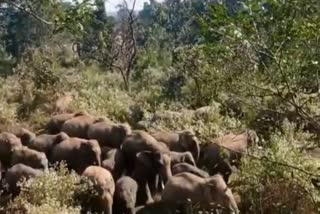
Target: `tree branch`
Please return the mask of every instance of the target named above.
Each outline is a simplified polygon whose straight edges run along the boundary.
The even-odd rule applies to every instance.
[[[17,9],[26,13],[30,15],[39,21],[45,24],[49,25],[53,25],[55,23],[46,20],[42,18],[33,12],[29,10],[30,9],[21,6],[14,2],[11,1],[13,0],[4,0],[4,3],[8,3],[7,4],[12,6]]]

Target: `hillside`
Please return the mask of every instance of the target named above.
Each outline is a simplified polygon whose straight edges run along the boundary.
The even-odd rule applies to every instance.
[[[3,1],[0,5],[0,34],[1,38],[0,61],[0,133],[13,132],[20,128],[26,128],[38,136],[47,132],[47,123],[55,114],[82,112],[98,117],[108,118],[115,124],[127,124],[134,130],[143,130],[150,134],[160,130],[178,132],[191,129],[201,144],[200,160],[205,147],[221,137],[236,134],[254,132],[259,140],[252,143],[242,155],[240,165],[235,168],[226,184],[231,189],[241,213],[320,213],[320,151],[319,146],[320,122],[319,65],[320,5],[317,0],[259,1],[245,0],[236,5],[225,2],[194,0],[189,1],[167,0],[161,3],[152,1],[137,13],[123,5],[118,12],[118,17],[106,15],[103,1],[96,0],[93,7],[86,1],[74,5],[58,1],[34,1],[21,0],[13,2]],[[82,199],[94,195],[86,185],[79,185],[80,175],[69,172],[65,167],[61,166],[29,182],[24,182],[21,193],[10,202],[5,187],[0,188],[0,210],[5,213],[78,213],[91,203]],[[165,212],[162,204],[150,208],[152,213]],[[229,158],[234,154],[227,149],[223,158]],[[7,169],[2,169],[2,184]],[[192,212],[197,213],[199,208],[195,205]],[[210,169],[201,168],[211,175]],[[197,167],[201,165],[197,159]]]

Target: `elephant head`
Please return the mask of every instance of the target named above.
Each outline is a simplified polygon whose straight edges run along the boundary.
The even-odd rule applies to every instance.
[[[87,163],[91,163],[92,165],[96,165],[101,166],[101,149],[97,141],[95,140],[88,140],[87,143],[85,143],[81,144],[80,152],[81,151],[82,151],[86,154],[83,154],[82,158],[87,160]]]
[[[13,151],[11,159],[11,164],[12,166],[16,164],[21,163],[34,168],[37,169],[47,169],[48,167],[48,160],[45,154],[45,153],[34,150],[24,146],[22,147],[13,149]]]
[[[217,174],[217,175],[206,178],[204,183],[201,184],[204,192],[204,198],[205,196],[208,201],[214,202],[216,202],[212,204],[218,205],[218,207],[222,205],[224,209],[228,210],[231,213],[238,214],[239,212],[238,206],[231,190],[227,185],[221,175]]]
[[[122,123],[124,124],[119,124],[114,127],[117,137],[115,138],[119,140],[120,144],[123,142],[126,137],[126,136],[130,135],[132,131],[130,126],[126,123]]]
[[[158,184],[157,177],[159,176],[166,181],[171,175],[170,163],[170,159],[169,155],[163,153],[157,152],[145,151],[137,153],[136,157],[135,166],[132,176],[137,182],[139,186],[138,193],[137,204],[140,205],[147,203],[153,202],[152,195],[156,194],[158,190]]]
[[[57,134],[54,142],[54,145],[59,143],[69,138],[69,137],[66,133],[62,132],[61,132]]]
[[[36,135],[32,132],[27,129],[23,128],[21,128],[16,135],[16,136],[20,138],[23,145],[29,145],[32,141],[32,140],[36,138]]]
[[[186,130],[179,133],[179,144],[182,148],[183,151],[190,151],[192,154],[196,162],[197,160],[198,162],[200,155],[200,143],[194,132],[190,130]]]

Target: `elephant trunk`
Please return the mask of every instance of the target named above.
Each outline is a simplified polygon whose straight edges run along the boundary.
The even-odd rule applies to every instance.
[[[161,178],[163,179],[161,179],[164,183],[165,184],[166,184],[168,180],[172,177],[172,173],[170,165],[166,166],[161,170]]]
[[[195,143],[192,149],[192,154],[196,162],[199,160],[200,156],[200,150],[201,152],[200,148],[200,144],[198,142],[196,143]]]
[[[96,154],[96,162],[98,166],[101,166],[101,158],[100,154]]]

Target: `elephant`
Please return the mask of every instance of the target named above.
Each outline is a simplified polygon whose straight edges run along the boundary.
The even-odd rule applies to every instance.
[[[1,160],[0,163],[0,183],[2,179],[3,169],[4,171],[3,166]]]
[[[105,120],[102,118],[97,118],[93,116],[86,114],[78,116],[77,116],[70,119],[64,122],[61,128],[61,131],[66,133],[68,136],[73,137],[81,138],[86,139],[88,138],[87,134],[89,126],[94,123],[99,122]]]
[[[150,151],[154,153],[159,153],[163,154],[164,153],[169,154],[170,151],[168,147],[163,143],[157,141],[156,139],[146,132],[141,130],[134,130],[131,134],[126,137],[120,148],[122,150],[126,160],[125,164],[126,164],[127,173],[129,174],[132,172],[137,154],[140,152],[145,151]]]
[[[138,153],[135,162],[135,167],[133,172],[130,176],[135,180],[136,180],[139,186],[137,194],[137,206],[142,205],[146,203],[151,203],[154,201],[152,197],[153,195],[157,194],[157,186],[158,188],[157,180],[157,176],[161,176],[165,182],[167,180],[172,176],[170,167],[171,163],[170,155],[163,153],[165,154],[159,152],[155,153],[148,151],[143,151]]]
[[[88,140],[77,138],[69,138],[65,140],[54,146],[51,152],[50,158],[50,162],[53,163],[62,161],[66,161],[68,168],[75,170],[80,175],[88,166],[92,165],[96,165],[101,166],[101,148],[96,140]]]
[[[125,171],[125,161],[124,156],[121,150],[119,149],[105,147],[101,147],[102,154],[101,155],[102,158],[100,159],[102,160],[101,165],[104,168],[108,170],[112,173],[114,180],[117,181]]]
[[[93,204],[94,209],[96,209],[101,212],[108,214],[112,214],[113,198],[115,190],[115,183],[113,178],[110,172],[107,170],[99,166],[88,166],[84,171],[82,174],[82,177],[86,178],[91,182],[93,183],[93,186],[95,190],[98,194],[97,200]]]
[[[136,214],[174,214],[176,213],[189,214],[193,213],[192,205],[189,201],[187,202],[169,202],[159,201],[157,202],[156,202],[137,207],[136,208]]]
[[[2,163],[4,168],[6,168],[10,166],[12,152],[14,149],[22,147],[22,144],[20,138],[19,138],[13,134],[8,132],[3,132],[1,133],[0,134],[0,160]]]
[[[175,166],[173,165],[181,163],[186,163],[190,164],[194,166],[196,166],[194,159],[191,153],[189,152],[170,152],[171,162],[171,166]]]
[[[171,151],[179,152],[183,152],[190,151],[194,157],[195,161],[198,161],[200,154],[200,143],[196,136],[194,132],[190,130],[185,130],[178,132],[160,131],[152,133],[152,135],[156,140],[164,143],[168,146]]]
[[[11,160],[11,166],[15,165],[16,164],[21,163],[36,169],[47,169],[48,167],[48,160],[45,154],[45,153],[34,150],[29,148],[25,146],[21,146],[23,147],[16,148],[13,150]]]
[[[66,133],[62,132],[59,133],[54,135],[48,134],[43,134],[38,136],[34,139],[32,141],[28,146],[30,148],[36,150],[40,152],[44,152],[49,160],[50,160],[50,154],[53,147],[63,141],[69,139],[69,137]]]
[[[24,146],[28,146],[32,141],[32,140],[36,138],[36,135],[34,133],[27,129],[23,128],[19,129],[15,134],[19,139],[20,137],[21,142]]]
[[[164,189],[162,193],[162,201],[167,202],[173,202],[186,201],[190,199],[192,203],[197,204],[204,208],[215,208],[211,205],[221,205],[232,213],[239,213],[238,207],[234,197],[231,191],[227,186],[227,185],[220,174],[215,175],[211,177],[206,178],[202,178],[191,173],[185,172],[171,177],[166,184]]]
[[[19,163],[20,164],[16,164],[7,170],[7,171],[4,178],[9,187],[9,190],[14,196],[18,194],[20,190],[20,189],[17,185],[17,184],[22,178],[29,179],[35,177],[41,176],[43,173],[43,171],[39,169],[35,169],[29,166]]]
[[[200,166],[208,169],[210,175],[213,175],[220,172],[223,176],[225,181],[228,182],[230,176],[234,170],[233,166],[239,169],[242,154],[246,152],[249,146],[258,141],[256,134],[252,131],[245,131],[247,132],[237,135],[232,133],[215,139],[208,146],[203,149],[203,156],[200,162]]]
[[[172,174],[173,176],[180,173],[184,172],[188,172],[196,175],[203,178],[208,178],[209,176],[209,174],[205,171],[200,169],[195,166],[191,165],[187,163],[178,163],[172,167]]]
[[[95,139],[99,142],[100,146],[106,146],[116,148],[120,148],[120,146],[127,135],[131,133],[131,129],[129,125],[127,124],[116,124],[108,119],[103,121],[91,124],[88,129],[87,134],[88,139]]]
[[[60,132],[63,125],[66,121],[71,119],[74,117],[87,115],[87,113],[83,112],[79,112],[75,113],[65,113],[54,115],[52,116],[46,126],[46,128],[49,134],[56,134]]]
[[[135,207],[138,188],[138,185],[136,181],[130,177],[126,176],[122,176],[116,183],[115,188],[114,201],[113,208],[113,212],[117,214],[135,214]]]

